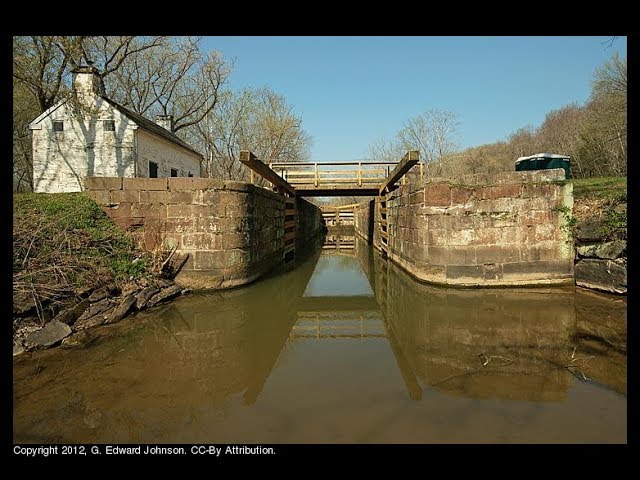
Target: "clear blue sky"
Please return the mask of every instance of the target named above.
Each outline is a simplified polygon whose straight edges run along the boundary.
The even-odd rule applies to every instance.
[[[459,114],[461,123],[457,139],[462,148],[503,140],[513,131],[527,125],[539,126],[547,112],[572,102],[582,103],[588,99],[593,71],[616,51],[626,57],[626,37],[619,37],[607,51],[603,44],[609,37],[206,37],[204,48],[220,50],[227,59],[235,59],[235,67],[230,80],[232,88],[269,86],[286,97],[303,119],[303,127],[313,136],[312,160],[346,160],[364,158],[369,143],[382,136],[392,137],[405,120],[431,108],[449,109]]]

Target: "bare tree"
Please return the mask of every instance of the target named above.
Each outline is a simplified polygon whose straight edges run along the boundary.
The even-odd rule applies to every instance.
[[[455,135],[460,124],[458,115],[450,111],[436,109],[432,109],[406,121],[397,135],[400,144],[403,150],[419,149],[423,160],[428,164],[437,162],[446,155],[454,151],[456,146]]]
[[[245,149],[250,150],[260,159],[266,162],[273,161],[283,162],[308,160],[311,138],[302,127],[302,120],[295,113],[284,97],[267,88],[257,90],[248,89],[237,93],[226,91],[220,94],[218,103],[195,128],[190,136],[206,153],[206,171],[208,176],[229,179],[246,180],[248,176],[247,169],[238,162],[239,151]]]
[[[374,161],[385,162],[396,162],[401,158],[404,153],[401,148],[403,148],[397,140],[384,137],[380,137],[369,146],[366,155],[367,157]],[[418,146],[413,148],[419,148]]]

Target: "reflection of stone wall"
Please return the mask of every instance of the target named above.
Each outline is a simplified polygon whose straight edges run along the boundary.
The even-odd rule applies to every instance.
[[[397,267],[375,255],[373,259],[376,298],[391,329],[414,374],[427,384],[449,393],[476,398],[496,397],[510,399],[546,401],[562,400],[572,380],[562,366],[570,349],[571,336],[575,329],[575,313],[573,292],[569,290],[515,290],[475,291],[435,287],[417,283]],[[358,247],[357,252],[362,262],[364,258],[362,247]],[[481,365],[488,357],[492,357],[486,366]]]
[[[189,258],[176,280],[183,285],[193,288],[227,288],[249,283],[283,262],[284,245],[285,197],[247,183],[199,178],[133,178],[87,177],[84,182],[88,195],[98,203],[118,225],[130,230],[144,248],[151,251],[155,249],[168,250],[177,247],[177,254],[188,254]],[[297,199],[298,219],[296,237],[301,245],[317,234],[321,226],[321,212],[316,206],[302,199]]]
[[[461,183],[445,180],[434,180],[424,185],[412,184],[401,186],[387,196],[389,240],[388,257],[418,278],[429,282],[465,286],[498,286],[540,284],[573,284],[573,250],[567,235],[565,214],[560,210],[572,207],[572,184],[563,182],[564,170],[558,169],[532,172],[506,172],[494,175],[465,175]],[[365,232],[373,217],[375,222],[373,244],[379,248],[378,234],[380,218],[379,210],[372,216],[369,204],[360,204],[356,216],[356,227],[360,236],[371,238]]]

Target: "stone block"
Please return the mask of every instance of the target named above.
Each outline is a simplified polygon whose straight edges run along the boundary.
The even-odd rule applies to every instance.
[[[467,214],[463,214],[459,215],[450,215],[450,228],[453,230],[463,230],[472,229],[476,227],[475,217],[471,215]]]
[[[222,272],[226,267],[227,252],[220,250],[218,251],[195,251],[194,256],[194,270],[209,270]]]
[[[474,233],[475,235],[472,244],[477,245],[489,245],[496,244],[498,240],[498,233],[496,228],[490,227],[480,227],[476,228]]]
[[[424,215],[427,220],[429,230],[436,229],[447,229],[449,225],[448,223],[449,217],[448,215]]]
[[[412,205],[420,204],[424,203],[424,189],[421,189],[409,195],[409,203]]]
[[[135,217],[154,218],[165,219],[167,216],[167,207],[161,204],[147,203],[132,203],[132,216]]]
[[[524,184],[522,187],[522,198],[537,198],[541,197],[550,200],[555,199],[557,195],[558,188],[556,185],[550,184],[530,183],[532,184]]]
[[[478,280],[483,278],[483,265],[447,265],[445,270],[447,279],[458,279],[467,278],[478,279]]]
[[[166,223],[165,222],[167,232],[183,233],[188,232],[195,232],[195,221],[193,218],[181,217],[175,218],[167,218]]]
[[[124,202],[129,203],[136,203],[140,202],[140,190],[114,190],[110,192],[111,203],[120,203]]]
[[[128,190],[167,190],[167,178],[123,178],[123,189]]]
[[[106,190],[95,190],[93,191],[88,191],[86,192],[89,197],[90,198],[99,205],[103,206],[111,204],[111,198],[110,191]]]
[[[476,264],[476,255],[475,248],[471,247],[463,246],[449,246],[446,258],[446,265],[472,265]]]
[[[451,190],[451,205],[465,204],[469,202],[475,198],[474,191],[472,188],[460,187],[456,186],[452,186],[450,190]]]
[[[182,243],[184,248],[191,250],[222,250],[222,234],[202,233],[186,233],[182,235]]]
[[[84,177],[84,186],[85,190],[121,190],[123,185],[123,177]]]
[[[161,191],[140,191],[140,197],[139,201],[143,203],[177,204],[189,205],[193,203],[194,197],[194,192],[185,191],[183,192]]]
[[[522,190],[522,186],[519,184],[503,184],[505,185],[488,186],[478,190],[482,192],[482,199],[514,198],[520,197]]]
[[[475,233],[473,229],[461,229],[453,228],[448,231],[448,237],[445,244],[454,245],[458,245],[465,246],[472,245],[475,239]]]
[[[444,265],[448,264],[448,253],[449,247],[438,245],[428,245],[428,263],[432,265]]]
[[[194,190],[215,189],[224,189],[224,181],[207,178],[195,177],[170,177],[168,180],[168,189],[172,191],[189,190],[196,191]]]
[[[425,186],[424,206],[438,206],[443,207],[451,205],[451,191],[450,186],[446,183],[430,183]]]
[[[230,250],[225,250],[226,258],[226,267],[228,268],[235,269],[249,265],[251,258],[251,252],[247,250],[234,249]]]
[[[548,224],[553,221],[555,223],[554,214],[548,210],[533,210],[529,209],[525,209],[519,213],[519,223],[522,225],[537,225]]]
[[[535,226],[534,240],[537,242],[550,240],[554,240],[557,228],[555,224],[548,223],[546,224],[540,224]]]
[[[432,228],[427,231],[427,245],[447,245],[448,238],[447,235],[447,230],[443,229],[438,229]]]
[[[519,227],[519,238],[521,243],[529,245],[533,244],[535,241],[535,226],[531,225],[524,225]]]
[[[497,228],[497,239],[499,244],[503,245],[516,244],[520,242],[519,237],[520,229],[516,226],[504,226],[506,227]]]
[[[477,264],[492,263],[502,263],[512,261],[519,261],[519,250],[517,244],[510,247],[506,246],[492,245],[479,245],[475,247],[476,257]]]
[[[239,233],[225,233],[221,235],[222,241],[222,247],[224,250],[235,249],[247,249],[250,245],[250,237],[243,233]],[[265,232],[261,232],[261,236],[262,238],[266,237]]]
[[[225,209],[225,217],[245,217],[254,215],[254,211],[250,207],[252,206],[246,202],[229,202],[224,205]]]

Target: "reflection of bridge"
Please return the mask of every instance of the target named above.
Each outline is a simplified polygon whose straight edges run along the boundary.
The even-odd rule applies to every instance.
[[[338,226],[353,226],[354,224],[355,210],[359,204],[349,204],[351,205],[333,206],[322,206],[320,207],[324,221],[327,227]]]

